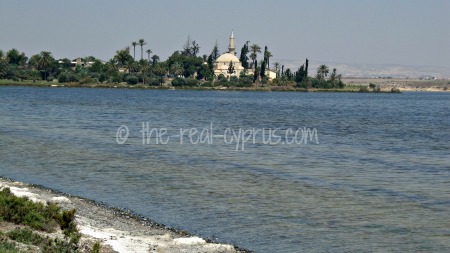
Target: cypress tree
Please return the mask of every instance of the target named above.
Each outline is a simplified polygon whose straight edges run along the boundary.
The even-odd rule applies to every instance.
[[[308,75],[308,67],[309,61],[306,57],[305,68],[305,77],[309,76]]]
[[[262,78],[266,77],[265,76],[266,63],[264,60],[261,64],[260,77]]]
[[[257,60],[255,60],[255,69],[253,79],[253,83],[255,83],[258,77],[258,73]]]

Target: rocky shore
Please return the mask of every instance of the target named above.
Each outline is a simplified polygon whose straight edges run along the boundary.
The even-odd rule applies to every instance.
[[[41,187],[13,181],[4,178],[0,178],[0,189],[7,188],[15,195],[20,197],[24,196],[35,202],[54,202],[64,209],[71,209],[76,208],[76,222],[79,230],[82,234],[81,244],[94,244],[97,240],[101,242],[102,247],[100,252],[140,253],[143,252],[178,252],[227,253],[248,252],[232,245],[216,243],[191,235],[187,232],[183,231],[178,231],[123,210],[108,207],[90,200],[72,196]],[[2,221],[0,227],[0,232],[7,232],[16,226]]]

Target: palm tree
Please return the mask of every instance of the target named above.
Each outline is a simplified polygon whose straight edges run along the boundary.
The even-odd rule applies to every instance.
[[[265,51],[264,59],[265,58],[267,62],[267,68],[269,68],[270,64],[269,65],[270,61],[270,57],[273,57],[272,53],[268,51]]]
[[[255,67],[256,65],[257,53],[261,53],[261,47],[259,45],[255,44],[251,45],[250,48],[252,53],[250,55],[251,60],[252,58],[253,64]]]
[[[144,39],[139,39],[139,41],[138,42],[141,47],[141,61],[143,58],[143,46],[147,44]]]
[[[46,51],[42,51],[40,54],[40,57],[38,63],[38,69],[44,72],[44,79],[47,80],[47,76],[48,68],[53,64],[54,60],[53,56],[52,56],[51,52]]]
[[[159,59],[160,59],[158,55],[154,55],[150,58],[152,59],[152,63],[153,67],[157,62],[158,64]]]
[[[274,66],[276,74],[277,79],[279,76],[279,71],[280,63],[276,62],[275,61]]]
[[[159,65],[154,68],[154,73],[158,76],[160,77],[160,85],[162,85],[164,80],[163,78],[165,74],[166,76],[167,71],[165,67],[161,64],[157,64]]]
[[[118,50],[116,51],[116,55],[114,57],[118,62],[120,66],[125,66],[128,61],[132,61],[133,60],[130,54],[129,53],[130,49],[131,48],[127,47],[126,48],[122,50]]]
[[[179,62],[175,62],[170,68],[170,70],[171,74],[172,74],[177,77],[181,75],[182,74],[184,70],[183,65]]]
[[[148,55],[148,62],[150,62],[150,56],[152,52],[152,50],[151,49],[147,49],[146,52]]]
[[[139,70],[139,66],[138,62],[134,61],[128,61],[126,64],[126,65],[128,69],[128,73],[133,73],[138,71]]]
[[[320,65],[317,69],[317,75],[318,79],[324,80],[326,76],[327,76],[329,72],[329,68],[327,66],[323,64],[324,65]]]
[[[113,72],[118,71],[117,65],[117,61],[113,58],[109,60],[106,64],[108,71],[109,71]]]
[[[134,55],[133,53],[133,57],[135,60],[135,48],[138,44],[138,42],[134,42],[133,40],[132,44],[133,48]]]
[[[141,64],[140,66],[140,70],[142,73],[143,80],[142,83],[145,84],[145,81],[146,73],[150,71],[151,67],[147,64]]]

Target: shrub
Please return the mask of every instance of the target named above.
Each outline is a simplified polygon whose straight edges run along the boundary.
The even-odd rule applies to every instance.
[[[119,83],[123,81],[123,75],[119,73],[117,73],[113,75],[111,79],[112,82],[115,83]]]
[[[185,86],[186,84],[186,80],[183,78],[178,77],[174,79],[173,79],[171,83],[172,83],[172,86]]]
[[[226,77],[222,74],[221,74],[218,76],[218,80],[221,81],[226,80]]]
[[[21,251],[20,251],[16,248],[14,243],[6,242],[4,242],[0,240],[0,252],[3,253],[21,253]]]
[[[138,83],[139,81],[138,77],[134,76],[135,75],[131,75],[126,78],[126,82],[131,85],[134,85]]]
[[[17,197],[10,192],[9,188],[4,188],[0,193],[0,215],[4,220],[18,224],[22,224],[27,225],[35,229],[50,232],[54,231],[54,230],[57,225],[57,219],[55,219],[59,214],[54,212],[61,210],[54,204],[49,204],[46,206],[41,203],[36,203],[29,200],[25,197]]]
[[[108,78],[106,74],[105,73],[101,73],[99,77],[99,82],[103,83],[103,82],[107,81]]]
[[[161,78],[159,77],[155,78],[153,78],[149,81],[149,85],[154,86],[159,86],[161,82]]]
[[[198,80],[196,79],[189,78],[188,80],[187,78],[186,86],[192,87],[197,86],[198,86]]]
[[[100,242],[97,241],[93,246],[92,251],[91,249],[91,253],[99,253],[101,248]]]
[[[27,228],[17,228],[7,233],[7,236],[11,239],[18,242],[31,245],[38,245],[42,243],[45,239],[41,236],[36,233],[34,233],[31,229]]]
[[[8,187],[0,191],[0,216],[2,220],[30,226],[32,228],[48,232],[53,232],[58,224],[63,231],[64,235],[64,239],[52,239],[48,237],[44,237],[28,228],[21,228],[11,231],[5,235],[0,232],[0,253],[7,252],[18,252],[13,244],[5,242],[6,236],[15,241],[26,244],[30,244],[42,247],[42,252],[50,253],[71,252],[78,252],[79,243],[81,236],[76,226],[75,217],[76,209],[61,211],[60,207],[53,203],[44,204],[32,202],[27,197],[18,197],[12,194]],[[97,242],[94,246],[91,252],[99,252],[101,245]]]
[[[239,79],[235,76],[231,76],[229,81],[233,83],[238,83],[239,81]]]
[[[359,92],[360,92],[364,93],[369,92],[368,86],[361,86],[359,90]]]

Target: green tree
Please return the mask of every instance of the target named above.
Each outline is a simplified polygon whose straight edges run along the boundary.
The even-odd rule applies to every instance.
[[[186,42],[184,46],[183,45],[183,50],[182,54],[190,56],[191,54],[192,56],[192,41],[190,36],[189,34]]]
[[[66,58],[62,58],[64,59],[60,59],[60,63],[61,61],[60,66],[63,68],[61,69],[70,70],[72,68],[72,64],[70,59]]]
[[[8,62],[4,53],[1,49],[0,51],[0,78],[5,78],[7,74],[9,67]]]
[[[143,46],[147,44],[144,39],[139,39],[139,41],[138,42],[141,48],[141,61],[143,58]]]
[[[291,70],[292,69],[287,68],[285,72],[284,71],[284,76],[287,76],[285,77],[289,80],[287,81],[292,81],[294,75],[293,74]]]
[[[265,78],[266,77],[265,72],[266,68],[266,64],[265,61],[262,61],[260,69],[260,75],[261,79]]]
[[[36,54],[36,55],[31,56],[28,62],[29,67],[33,69],[38,69],[38,64],[40,60],[40,54]]]
[[[192,41],[192,46],[191,48],[192,56],[197,56],[198,52],[199,54],[200,47],[196,41],[194,41],[196,40]]]
[[[197,73],[197,77],[195,77],[199,80],[203,79],[208,80],[212,80],[214,79],[214,75],[213,72],[209,67],[209,66],[205,64],[201,64],[198,68]]]
[[[151,57],[152,61],[152,66],[154,66],[159,62],[160,58],[158,55],[154,55]]]
[[[96,59],[93,63],[89,69],[90,71],[95,73],[99,73],[103,72],[103,64],[100,60]]]
[[[126,63],[127,70],[128,68],[128,73],[134,73],[138,71],[139,70],[139,66],[138,62],[134,61],[135,60],[131,60]]]
[[[295,80],[297,84],[298,84],[302,83],[305,79],[305,69],[304,65],[302,65],[295,74]]]
[[[277,79],[280,75],[279,72],[280,67],[280,63],[276,62],[274,63],[274,67],[276,74]]]
[[[42,51],[40,54],[40,57],[38,63],[38,69],[44,73],[44,80],[47,80],[49,72],[51,66],[54,62],[55,61],[51,53],[51,52],[46,51]]]
[[[322,64],[324,65],[320,65],[317,69],[317,73],[316,78],[320,80],[325,80],[325,78],[328,74],[329,73],[329,69],[326,65]]]
[[[163,79],[166,74],[167,74],[167,70],[163,64],[158,64],[153,70],[155,74],[156,75],[160,77],[160,84],[161,86],[164,82],[164,79]]]
[[[106,64],[106,67],[109,72],[117,72],[118,70],[118,63],[116,58],[114,58],[110,59]]]
[[[333,87],[336,83],[337,77],[336,68],[333,68],[332,73],[330,75],[330,80],[333,85]]]
[[[212,50],[210,55],[208,56],[207,60],[208,66],[211,72],[215,71],[214,70],[214,64],[217,59],[218,58],[220,54],[219,52],[218,45],[217,40]]]
[[[170,73],[174,75],[176,77],[180,77],[178,76],[182,75],[183,71],[184,71],[183,66],[180,62],[176,62],[170,66]]]
[[[116,56],[115,54],[114,58],[118,63],[120,67],[122,67],[126,66],[128,62],[133,60],[132,56],[130,54],[130,49],[131,48],[127,47],[124,49],[116,51]]]
[[[23,66],[25,65],[28,59],[23,52],[21,53],[16,49],[12,48],[14,49],[12,49],[8,51],[6,56],[8,63],[12,65]]]
[[[209,68],[212,73],[214,70],[214,62],[212,54],[210,54],[207,59],[208,68]]]
[[[135,56],[135,48],[138,44],[139,43],[134,41],[132,42],[133,50],[133,58],[136,59]]]
[[[147,49],[146,52],[148,56],[148,61],[150,64],[150,56],[152,52],[152,50],[151,49]]]
[[[265,45],[264,56],[264,61],[267,65],[267,68],[269,68],[270,64],[269,65],[270,61],[270,58],[273,57],[272,53],[268,51],[267,45],[266,47]]]
[[[309,76],[308,75],[309,60],[306,58],[305,65],[305,77]]]
[[[254,67],[253,83],[255,83],[258,78],[259,73],[259,69],[257,65],[257,60],[255,60]]]
[[[261,49],[259,45],[255,44],[254,44],[250,46],[251,51],[250,58],[252,59],[253,63],[254,69],[256,69],[256,65],[257,65],[256,61],[257,57],[257,53],[261,53]]]
[[[241,62],[243,67],[245,70],[249,68],[249,65],[248,60],[249,60],[248,56],[249,50],[248,45],[249,41],[247,41],[243,46],[241,50],[240,59]]]
[[[211,55],[213,63],[214,62],[215,62],[220,55],[219,48],[218,50],[218,45],[217,40],[216,42],[210,55]]]
[[[228,68],[227,73],[230,74],[230,78],[232,74],[235,73],[235,69],[234,65],[232,61],[231,60]]]

